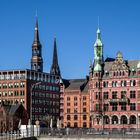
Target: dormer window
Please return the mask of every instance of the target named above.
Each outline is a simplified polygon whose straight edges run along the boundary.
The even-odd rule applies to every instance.
[[[136,72],[135,69],[132,69],[132,75],[135,75]]]
[[[105,74],[107,76],[109,76],[109,73],[106,69]]]

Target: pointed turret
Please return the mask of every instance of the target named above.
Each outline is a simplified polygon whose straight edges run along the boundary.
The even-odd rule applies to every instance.
[[[89,79],[91,80],[93,76],[93,65],[91,60],[90,60],[89,73]]]
[[[36,22],[34,34],[34,40],[32,46],[32,52],[31,65],[31,69],[39,72],[43,72],[43,65],[42,52],[42,48],[41,44],[39,40],[39,36],[38,25],[38,19],[36,16]]]
[[[51,74],[60,76],[60,74],[61,76],[59,67],[58,62],[57,52],[56,41],[56,37],[54,37],[54,45],[53,56],[53,60],[50,72]]]
[[[97,35],[96,40],[94,46],[94,71],[99,71],[97,70],[101,71],[103,62],[104,61],[103,58],[103,45],[101,39],[101,33],[99,27],[97,30]]]

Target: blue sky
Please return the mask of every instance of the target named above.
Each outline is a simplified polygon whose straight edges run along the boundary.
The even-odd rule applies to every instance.
[[[13,69],[21,69],[30,68],[31,51],[31,47],[34,36],[35,16],[36,8],[38,12],[39,26],[39,30],[40,40],[43,48],[44,70],[45,72],[49,72],[51,65],[52,61],[53,45],[54,34],[56,34],[58,55],[59,63],[62,75],[62,77],[67,78],[83,78],[89,73],[89,68],[90,60],[93,60],[93,45],[95,41],[96,37],[96,32],[98,24],[98,15],[100,18],[100,28],[102,37],[102,41],[104,45],[104,57],[115,57],[117,51],[121,51],[123,53],[124,59],[140,59],[140,0],[0,0],[0,49],[1,47],[0,56],[0,70]]]

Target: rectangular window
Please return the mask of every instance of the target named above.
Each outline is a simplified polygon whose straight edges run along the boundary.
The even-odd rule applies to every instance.
[[[85,115],[83,115],[83,120],[86,120],[87,118],[87,116]]]
[[[86,100],[86,96],[83,96],[83,100]]]
[[[136,110],[136,106],[135,103],[130,103],[130,110],[134,110],[135,111]]]
[[[83,108],[83,112],[86,112],[86,108]]]
[[[100,92],[96,92],[96,99],[101,99],[101,95]]]
[[[121,110],[124,111],[126,111],[126,104],[124,102],[121,106]]]
[[[77,99],[77,97],[74,97],[75,102]]]
[[[78,113],[78,109],[76,108],[74,108],[74,113]]]
[[[70,108],[68,108],[67,111],[67,113],[70,113]]]
[[[67,97],[67,101],[70,101],[70,97]]]
[[[112,99],[117,99],[117,91],[113,91],[112,94]]]
[[[70,103],[67,103],[67,106],[70,106]]]
[[[83,106],[86,106],[86,102],[83,102]]]
[[[96,104],[95,109],[97,111],[99,111],[100,107],[99,104]]]
[[[117,104],[113,104],[112,107],[112,111],[117,111]]]
[[[104,111],[108,111],[109,107],[109,105],[108,104],[104,104]]]
[[[130,91],[130,98],[136,98],[136,96],[135,91]]]
[[[121,99],[127,98],[126,97],[126,91],[121,91]]]
[[[104,99],[108,99],[108,92],[104,92]]]

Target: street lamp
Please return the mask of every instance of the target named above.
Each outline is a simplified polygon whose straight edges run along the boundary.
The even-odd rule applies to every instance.
[[[32,84],[30,90],[30,117],[29,122],[30,120],[30,126],[32,123],[32,93],[34,86],[41,84],[41,82],[37,82],[37,83]]]

